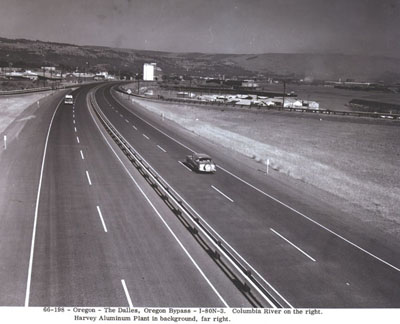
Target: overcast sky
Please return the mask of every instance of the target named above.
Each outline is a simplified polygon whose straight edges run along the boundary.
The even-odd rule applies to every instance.
[[[15,38],[22,38],[71,43],[81,45],[97,45],[138,49],[183,52],[231,53],[325,53],[330,52],[350,54],[362,53],[400,57],[400,0],[0,0],[0,37]]]

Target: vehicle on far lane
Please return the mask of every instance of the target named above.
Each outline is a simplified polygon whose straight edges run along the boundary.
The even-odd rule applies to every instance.
[[[211,158],[211,157],[205,154],[199,153],[194,153],[194,154],[186,156],[186,164],[195,171],[200,172],[211,173],[215,173],[216,171],[216,165]]]
[[[67,94],[66,96],[65,94],[64,100],[64,104],[73,104],[73,96],[69,94]]]

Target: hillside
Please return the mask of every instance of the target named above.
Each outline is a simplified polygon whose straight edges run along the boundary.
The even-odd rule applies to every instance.
[[[124,72],[131,75],[142,71],[143,62],[156,62],[166,74],[182,74],[212,76],[224,75],[228,77],[233,76],[254,76],[258,74],[262,74],[268,77],[296,77],[301,78],[308,77],[316,79],[354,79],[360,81],[379,81],[396,82],[400,81],[400,59],[387,57],[335,54],[261,54],[257,55],[245,54],[236,54],[173,53],[92,46],[80,46],[69,44],[35,41],[20,39],[13,39],[0,38],[0,67],[8,67],[11,62],[13,67],[24,67],[57,66],[65,70],[74,70],[77,66],[82,69],[87,68],[92,71],[98,71],[105,70],[117,72]]]

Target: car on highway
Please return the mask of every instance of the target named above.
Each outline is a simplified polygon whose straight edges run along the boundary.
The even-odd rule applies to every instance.
[[[216,165],[211,158],[211,157],[206,154],[198,153],[194,153],[194,154],[186,156],[186,164],[195,171],[197,172],[214,173],[216,172]]]
[[[64,104],[73,104],[73,96],[69,94],[67,94],[66,96],[65,94],[64,100]]]

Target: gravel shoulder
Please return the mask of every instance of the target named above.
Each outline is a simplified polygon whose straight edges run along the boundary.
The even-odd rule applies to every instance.
[[[337,116],[321,116],[296,113],[250,111],[242,109],[234,109],[166,103],[136,98],[131,99],[144,108],[165,118],[200,136],[206,136],[209,141],[241,155],[256,164],[262,170],[266,170],[267,159],[276,176],[286,177],[288,181],[297,182],[300,187],[308,186],[312,192],[336,202],[343,202],[342,209],[356,218],[360,217],[363,221],[372,222],[385,231],[393,234],[400,235],[398,228],[400,221],[400,171],[398,165],[400,154],[399,140],[400,136],[400,123],[391,121]]]
[[[0,133],[2,133],[18,116],[22,112],[31,105],[38,102],[41,99],[48,96],[54,92],[42,92],[40,93],[34,93],[21,95],[9,96],[4,96],[0,97]]]

